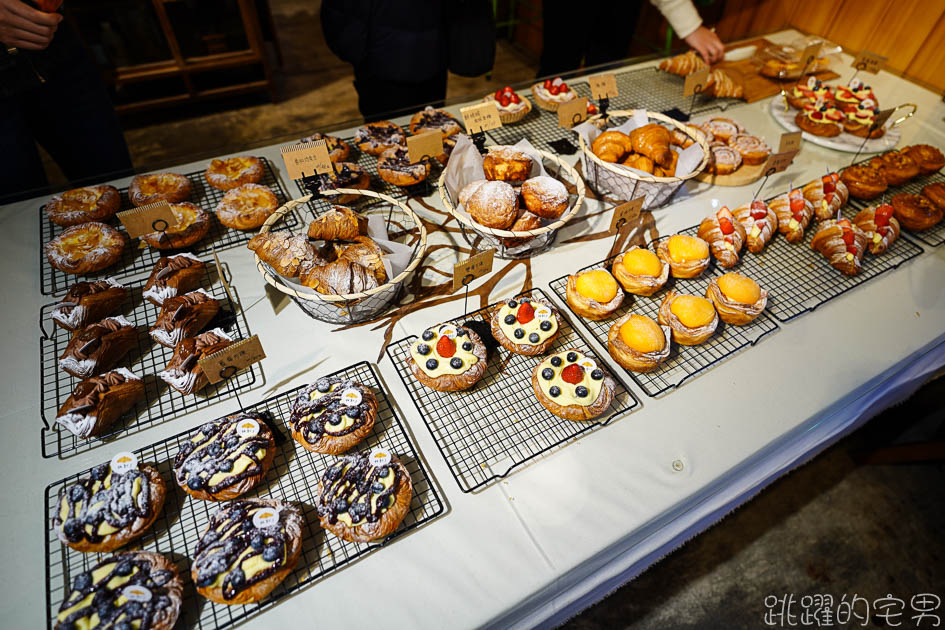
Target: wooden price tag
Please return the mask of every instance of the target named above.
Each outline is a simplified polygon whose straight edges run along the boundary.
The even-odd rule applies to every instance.
[[[587,119],[587,97],[580,97],[569,101],[559,104],[557,112],[559,126],[569,129]]]
[[[798,152],[797,150],[773,154],[769,156],[763,167],[762,172],[766,177],[776,173],[785,171],[791,163]]]
[[[293,180],[299,180],[306,176],[317,174],[334,173],[333,168],[325,140],[286,146],[280,148],[289,178]]]
[[[177,220],[169,204],[165,199],[157,202],[131,210],[120,212],[116,214],[130,237],[137,237],[155,232],[162,232],[177,224]]]
[[[871,126],[872,128],[877,129],[883,126],[891,116],[895,112],[897,108],[889,108],[891,109],[880,110],[876,116]]]
[[[493,101],[486,102],[461,108],[460,110],[466,127],[467,133],[471,134],[501,127],[502,125],[495,102]]]
[[[819,56],[822,45],[821,41],[809,45],[803,49],[800,59],[801,65],[804,71],[808,70]]]
[[[851,66],[859,71],[864,71],[869,73],[876,74],[883,69],[888,58],[866,50],[862,50],[855,58]]]
[[[781,135],[780,140],[778,153],[785,153],[795,151],[793,152],[799,151],[801,147],[802,135],[802,131],[796,131],[798,132],[785,133]]]
[[[484,276],[492,271],[495,248],[490,248],[454,265],[452,288],[453,293],[460,288],[474,279]]]
[[[605,98],[613,98],[619,95],[615,75],[611,74],[590,76],[588,80],[592,97],[598,100]]]
[[[646,197],[640,197],[616,206],[613,213],[609,232],[616,233],[620,230],[627,228],[630,224],[638,218],[642,209]]]
[[[442,132],[438,130],[431,130],[417,135],[407,137],[408,159],[411,164],[415,164],[422,161],[424,158],[435,159],[443,153]]]
[[[264,359],[266,355],[256,334],[249,338],[241,340],[211,355],[199,359],[198,364],[211,384],[218,383],[228,377],[230,372],[234,373]]]
[[[701,92],[705,89],[710,70],[707,67],[699,71],[690,74],[686,76],[684,86],[684,97],[688,97]]]

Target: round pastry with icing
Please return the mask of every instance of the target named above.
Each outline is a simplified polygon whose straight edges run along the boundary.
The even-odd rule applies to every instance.
[[[554,307],[544,300],[524,297],[517,299],[512,299],[501,303],[492,310],[490,321],[493,336],[504,348],[514,353],[531,356],[539,355],[545,353],[557,337],[560,327],[559,315]]]
[[[510,183],[523,183],[530,175],[533,162],[530,156],[517,148],[509,146],[494,146],[488,148],[488,152],[483,159],[483,168],[487,179],[493,181],[502,181]]]
[[[255,229],[261,226],[266,220],[277,208],[279,204],[278,198],[268,187],[253,183],[248,183],[231,189],[224,195],[215,210],[217,217],[222,224],[228,227],[241,230]]]
[[[536,365],[532,375],[532,388],[539,402],[554,415],[570,420],[579,421],[589,420],[601,415],[610,407],[614,397],[616,385],[612,378],[596,361],[577,349],[572,348],[557,352]]]
[[[412,116],[409,126],[410,132],[414,135],[432,130],[438,130],[445,136],[451,136],[460,132],[462,129],[457,119],[449,113],[440,109],[436,109],[431,106],[427,106],[422,110]]]
[[[310,142],[316,142],[320,140],[325,140],[327,149],[329,153],[329,157],[332,162],[344,162],[349,158],[351,151],[351,147],[343,140],[335,136],[317,132],[299,140],[303,143]]]
[[[322,527],[344,540],[355,542],[368,542],[384,538],[395,531],[409,511],[412,495],[412,483],[409,471],[396,455],[381,447],[338,458],[322,475],[318,484],[318,496],[316,507]]]
[[[770,146],[761,138],[743,133],[739,133],[729,138],[728,145],[737,151],[741,157],[741,163],[748,165],[759,165],[764,163],[770,154],[771,150]]]
[[[57,616],[56,630],[65,630],[94,628],[146,628],[150,630],[171,630],[177,621],[183,594],[183,583],[173,563],[161,554],[142,551],[132,551],[113,555],[101,560],[90,569],[76,575],[71,589],[60,606]]]
[[[734,148],[716,141],[709,146],[710,152],[709,159],[705,170],[718,175],[725,175],[730,174],[737,170],[741,165],[743,160],[742,155]]]
[[[208,232],[211,220],[210,215],[206,210],[189,202],[170,204],[172,212],[176,219],[176,224],[169,227],[163,232],[158,231],[142,235],[141,240],[151,247],[158,249],[178,249],[190,247],[200,241]]]
[[[380,121],[366,124],[357,129],[354,140],[360,150],[371,155],[378,156],[387,150],[399,146],[406,146],[406,133],[400,126],[388,121]]]
[[[613,314],[622,303],[624,298],[624,292],[610,273],[604,269],[592,269],[568,276],[566,287],[566,301],[573,311],[586,319],[595,320],[605,319]]]
[[[677,293],[675,290],[670,290],[664,297],[658,312],[658,320],[661,325],[670,327],[673,341],[682,345],[698,345],[707,340],[715,331],[718,325],[719,316],[712,302],[702,297]]]
[[[903,152],[895,151],[890,152],[880,155],[874,157],[869,161],[869,165],[880,171],[888,184],[894,186],[898,186],[906,183],[921,173],[918,164],[908,155]]]
[[[172,203],[179,203],[190,199],[192,192],[192,184],[186,176],[174,173],[159,173],[155,174],[135,176],[131,181],[128,192],[129,199],[134,206],[143,206],[163,200]]]
[[[685,235],[677,234],[671,236],[667,239],[661,241],[657,249],[657,254],[659,258],[669,265],[671,273],[674,278],[691,278],[699,276],[710,264],[710,253],[709,244],[701,238]]]
[[[658,256],[648,249],[633,245],[625,253],[614,260],[612,267],[613,275],[626,292],[636,295],[650,296],[663,287],[668,280],[670,268]]]
[[[263,178],[264,172],[263,162],[258,158],[253,156],[238,156],[222,159],[212,159],[204,174],[206,180],[209,185],[220,190],[228,191],[242,186],[246,184],[256,184]]]
[[[858,164],[845,168],[841,174],[841,180],[846,186],[851,196],[863,200],[869,200],[877,197],[887,190],[888,184],[881,171],[867,164]]]
[[[148,464],[141,464],[135,469],[122,473],[114,472],[108,462],[92,468],[88,477],[82,477],[61,488],[51,523],[60,541],[79,552],[110,552],[141,536],[149,529],[162,510],[166,492],[165,484],[157,470]]]
[[[175,459],[174,468],[175,479],[182,489],[197,499],[215,501],[233,499],[249,491],[264,478],[274,456],[275,444],[272,433],[260,414],[242,412],[234,415],[207,423],[198,428],[181,448]]]
[[[124,233],[103,223],[91,222],[69,227],[46,244],[45,251],[49,263],[54,267],[66,273],[82,275],[100,271],[116,263],[119,259],[127,241]]]
[[[44,207],[49,220],[59,226],[66,227],[94,221],[104,221],[110,219],[119,210],[121,199],[118,189],[109,185],[99,185],[68,190],[51,198]]]
[[[415,185],[425,181],[430,174],[431,166],[430,160],[425,159],[413,164],[409,159],[408,150],[404,147],[398,146],[385,151],[378,157],[377,168],[379,176],[386,182],[403,187]]]
[[[702,123],[702,126],[711,132],[716,141],[727,143],[731,137],[735,136],[745,131],[744,127],[739,123],[733,119],[722,117],[714,117]]]
[[[285,579],[295,567],[301,554],[303,518],[298,508],[291,504],[269,499],[253,498],[233,501],[219,507],[212,516],[198,543],[191,567],[191,576],[199,594],[218,604],[237,605],[260,601]]]
[[[458,391],[468,389],[478,382],[485,372],[487,365],[487,350],[480,337],[468,328],[451,324],[443,324],[423,331],[418,340],[411,345],[408,364],[413,375],[424,385],[437,391]]]
[[[521,193],[524,204],[529,211],[542,218],[549,219],[558,219],[568,207],[569,196],[565,185],[557,179],[547,176],[538,176],[526,180],[521,187]]]
[[[768,296],[768,292],[760,287],[753,279],[736,272],[729,272],[717,278],[713,277],[710,282],[705,295],[712,303],[723,322],[733,325],[745,325],[751,322],[759,316],[766,306]]]
[[[662,362],[668,358],[671,350],[671,331],[669,326],[661,326],[648,317],[632,313],[626,313],[611,326],[608,332],[608,349],[611,356],[624,368],[636,372],[644,373],[656,370]]]
[[[348,451],[371,433],[377,416],[377,401],[371,389],[355,381],[332,376],[320,378],[314,383],[302,389],[297,396],[290,418],[292,437],[306,449],[315,452],[337,455]]]

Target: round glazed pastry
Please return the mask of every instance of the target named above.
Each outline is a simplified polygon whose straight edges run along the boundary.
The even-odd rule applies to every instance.
[[[945,167],[945,155],[937,148],[933,146],[925,144],[919,144],[906,147],[900,152],[911,158],[918,166],[921,174],[926,175],[934,173]]]
[[[411,186],[425,181],[429,175],[431,168],[430,162],[426,160],[411,164],[409,160],[408,152],[405,147],[398,146],[384,151],[378,159],[377,166],[378,173],[381,179],[397,186]]]
[[[436,109],[431,106],[427,106],[422,110],[413,115],[410,122],[409,127],[411,134],[415,135],[426,131],[435,130],[441,131],[444,136],[450,136],[458,133],[462,130],[460,125],[456,118],[444,110]]]
[[[190,247],[201,240],[208,232],[210,225],[210,216],[207,211],[189,202],[170,204],[172,212],[176,219],[176,224],[162,232],[153,232],[139,237],[149,246],[158,249],[177,249]]]
[[[121,202],[119,191],[114,186],[106,185],[100,185],[68,190],[51,198],[45,206],[45,211],[49,220],[59,226],[66,227],[94,221],[104,221],[112,217],[119,209]]]
[[[712,302],[704,298],[698,296],[679,294],[674,290],[670,290],[665,296],[659,308],[658,315],[658,320],[661,325],[670,327],[673,341],[682,345],[697,345],[702,343],[714,333],[718,325],[719,317]]]
[[[734,148],[727,145],[717,142],[709,145],[710,153],[708,163],[706,168],[709,172],[721,175],[731,174],[741,166],[743,159],[740,153]]]
[[[517,300],[513,299],[499,304],[493,310],[489,319],[493,336],[504,348],[514,353],[531,356],[545,353],[557,337],[560,325],[559,316],[555,308],[543,300],[524,297]]]
[[[212,159],[204,175],[209,186],[226,191],[248,184],[258,183],[264,175],[264,170],[262,162],[259,158],[252,156],[239,156],[222,159]]]
[[[348,162],[340,162],[335,164],[335,173],[318,174],[320,192],[326,192],[340,188],[355,189],[361,190],[366,189],[370,186],[371,182],[370,174],[356,164]],[[360,195],[352,194],[332,195],[331,199],[332,203],[345,204],[350,203],[360,198]]]
[[[479,336],[470,329],[450,324],[443,324],[424,331],[419,339],[411,345],[408,364],[413,375],[424,385],[437,391],[458,391],[468,389],[478,382],[485,372],[487,365],[487,350]]]
[[[587,319],[594,320],[606,319],[620,306],[624,298],[624,293],[612,275],[604,269],[594,269],[577,273],[568,277],[566,287],[566,301],[574,312]]]
[[[264,478],[274,456],[275,446],[273,435],[259,413],[239,413],[225,418],[206,423],[197,429],[192,436],[181,448],[175,459],[174,470],[176,480],[182,489],[197,499],[215,501],[233,499],[252,489]]]
[[[156,174],[135,176],[131,181],[128,192],[129,199],[134,206],[142,206],[164,200],[170,203],[178,203],[189,200],[193,188],[190,181],[186,176],[174,173],[160,173]]]
[[[663,263],[656,254],[645,248],[633,245],[623,255],[614,260],[612,267],[613,274],[624,290],[632,294],[646,296],[652,295],[664,286],[669,276],[669,265]]]
[[[141,464],[135,469],[122,473],[113,472],[109,462],[92,468],[88,477],[82,477],[61,489],[51,523],[60,541],[72,548],[82,552],[110,552],[139,537],[149,529],[162,510],[166,491],[164,482],[157,470],[150,465]]]
[[[377,402],[372,389],[352,380],[335,377],[323,377],[300,391],[296,399],[290,418],[292,437],[306,449],[315,452],[337,455],[348,451],[371,433],[377,416]]]
[[[368,123],[357,129],[354,140],[360,150],[371,155],[378,156],[388,149],[403,145],[405,146],[406,134],[400,126],[388,121]]]
[[[869,161],[869,165],[880,171],[888,184],[895,186],[902,185],[918,175],[920,171],[919,167],[913,159],[906,154],[896,151],[892,151],[881,155],[876,156]]]
[[[940,209],[945,210],[945,182],[935,182],[925,185],[920,193],[931,201]]]
[[[693,278],[701,274],[710,265],[710,253],[708,243],[700,238],[691,236],[676,234],[660,242],[657,251],[658,257],[669,265],[673,278]]]
[[[900,193],[892,197],[891,202],[896,218],[903,227],[913,231],[920,231],[928,229],[939,223],[943,218],[943,208],[932,203],[927,197],[915,194]]]
[[[382,538],[394,532],[408,513],[412,497],[412,482],[407,467],[392,453],[380,447],[342,457],[326,470],[319,479],[317,509],[321,526],[340,538],[353,542],[368,542]]]
[[[741,157],[742,163],[748,165],[759,165],[764,163],[767,159],[771,151],[771,149],[763,139],[755,136],[740,133],[729,138],[728,145],[737,151]]]
[[[522,198],[527,209],[539,217],[547,219],[558,219],[568,207],[569,196],[566,188],[563,183],[556,179],[548,176],[538,176],[525,181],[521,188]]]
[[[746,325],[758,317],[765,308],[768,295],[767,291],[761,288],[753,279],[736,272],[728,272],[720,277],[712,278],[706,292],[706,296],[712,303],[723,322],[733,325]]]
[[[533,391],[541,404],[553,414],[562,418],[575,421],[590,420],[604,413],[611,405],[615,391],[615,382],[595,361],[577,349],[571,348],[556,353],[536,365],[531,378]]]
[[[661,326],[648,317],[632,313],[626,313],[611,326],[608,332],[608,349],[611,356],[625,369],[641,373],[655,370],[669,356],[671,348],[671,331],[669,326]]]
[[[845,114],[831,104],[823,104],[819,109],[812,106],[797,113],[794,120],[795,124],[803,131],[822,137],[833,137],[838,135],[843,131],[842,123],[845,118]]]
[[[841,174],[841,180],[846,186],[851,196],[863,200],[869,200],[877,197],[887,190],[888,186],[887,182],[881,171],[866,164],[857,164],[844,169]]]
[[[90,570],[75,575],[72,588],[61,604],[57,617],[56,630],[71,630],[75,628],[147,628],[151,630],[171,630],[177,621],[183,593],[183,584],[173,563],[160,554],[142,551],[132,551],[111,556],[93,565]]]
[[[704,122],[700,125],[710,131],[715,139],[724,143],[728,143],[729,139],[746,131],[737,121],[723,117],[714,117]]]
[[[498,229],[507,229],[514,223],[518,215],[518,196],[514,188],[509,184],[503,181],[483,181],[479,186],[474,188],[467,198],[465,208],[474,221],[486,227]]]
[[[93,222],[69,227],[46,244],[45,251],[49,263],[54,267],[66,273],[77,274],[88,274],[102,270],[117,262],[126,244],[126,237],[124,233],[103,223]]]
[[[198,543],[191,567],[191,576],[199,594],[215,603],[231,605],[245,604],[261,600],[286,578],[296,565],[300,556],[303,519],[301,513],[294,505],[269,499],[254,498],[234,501],[220,506],[212,516]]]
[[[278,207],[278,200],[274,193],[267,187],[253,183],[249,183],[230,190],[223,196],[215,211],[218,218],[223,225],[231,228],[243,230],[259,228],[265,221]]]
[[[349,158],[351,151],[351,147],[343,140],[337,137],[330,135],[317,132],[300,140],[302,143],[311,142],[316,142],[324,139],[329,153],[329,157],[332,162],[343,162]]]
[[[488,148],[488,152],[483,159],[483,168],[487,180],[502,181],[512,183],[521,183],[528,179],[532,168],[532,158],[524,152],[511,146],[494,146]]]

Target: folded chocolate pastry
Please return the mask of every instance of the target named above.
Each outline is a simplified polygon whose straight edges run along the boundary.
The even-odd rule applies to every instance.
[[[195,256],[188,253],[182,253],[172,256],[161,257],[154,266],[144,289],[143,296],[156,306],[161,306],[166,299],[191,291],[199,287],[205,268],[205,263]]]
[[[116,312],[120,307],[127,293],[127,288],[110,278],[92,282],[83,281],[73,284],[61,301],[52,308],[51,316],[56,324],[68,330],[75,330]]]
[[[78,437],[87,438],[100,434],[144,397],[145,389],[142,380],[125,368],[116,369],[80,382],[58,412],[56,422]]]
[[[137,336],[135,326],[122,316],[112,316],[75,331],[59,361],[60,368],[75,377],[84,379],[111,369],[136,344]]]
[[[215,317],[220,308],[219,301],[202,289],[198,289],[191,292],[166,299],[157,320],[150,330],[150,335],[154,341],[165,346],[173,348],[184,338],[195,336]]]
[[[200,334],[195,337],[188,337],[179,342],[175,348],[173,355],[166,368],[157,375],[169,385],[184,395],[195,393],[210,383],[199,364],[199,359],[211,355],[225,348],[233,343],[233,339],[220,328],[216,328]]]

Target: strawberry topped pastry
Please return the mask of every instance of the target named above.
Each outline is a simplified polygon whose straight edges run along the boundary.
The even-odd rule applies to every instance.
[[[785,93],[788,104],[795,109],[803,109],[807,106],[821,99],[826,102],[834,100],[834,95],[831,91],[830,87],[814,77],[810,75],[807,79],[797,83],[793,88]]]
[[[853,220],[855,225],[865,232],[868,240],[868,248],[870,253],[874,255],[881,255],[889,249],[898,237],[901,229],[898,221],[894,216],[894,209],[892,205],[884,203],[877,207],[868,207],[857,213]]]
[[[578,95],[559,77],[552,79],[547,79],[542,83],[537,83],[532,86],[532,92],[538,106],[549,111],[557,111],[559,104],[575,99]]]
[[[575,421],[590,420],[604,413],[611,406],[617,385],[607,372],[593,359],[573,347],[558,352],[536,365],[532,375],[532,387],[537,399],[548,411],[559,417]]]
[[[756,199],[733,210],[735,217],[746,231],[747,249],[753,253],[760,253],[774,236],[778,228],[778,221],[776,213],[762,200]]]
[[[846,111],[846,117],[843,123],[844,131],[858,137],[864,138],[868,136],[873,139],[881,137],[885,134],[885,127],[881,126],[873,127],[874,121],[880,110],[872,99],[865,99],[857,104],[854,108]]]
[[[821,253],[828,260],[829,264],[846,275],[851,276],[858,274],[862,269],[861,260],[868,243],[868,236],[863,230],[846,219],[835,220],[831,219],[821,223],[811,242],[811,248]]]
[[[781,194],[770,201],[768,207],[774,211],[777,217],[779,231],[789,243],[796,243],[803,240],[805,231],[814,214],[813,204],[805,198],[801,189],[794,189],[789,192]]]
[[[745,244],[747,237],[744,226],[738,221],[728,207],[724,206],[717,212],[703,220],[698,229],[698,237],[707,242],[713,255],[723,267],[729,268],[735,265],[739,259],[739,254]]]
[[[490,322],[493,336],[504,348],[514,353],[532,356],[544,354],[553,343],[559,331],[559,316],[556,309],[549,303],[543,300],[526,297],[501,302],[492,312]]]
[[[845,114],[835,106],[833,101],[828,101],[818,98],[817,102],[807,106],[795,116],[795,122],[800,129],[817,136],[832,137],[839,135],[842,130],[842,123],[845,118]]]
[[[811,202],[817,222],[835,217],[840,209],[845,205],[849,198],[849,191],[845,184],[841,181],[838,173],[830,173],[805,185],[802,190],[804,198]]]
[[[506,86],[483,98],[484,102],[494,102],[498,110],[500,119],[503,124],[508,124],[520,121],[531,111],[531,104],[527,98],[521,96],[510,86]]]

